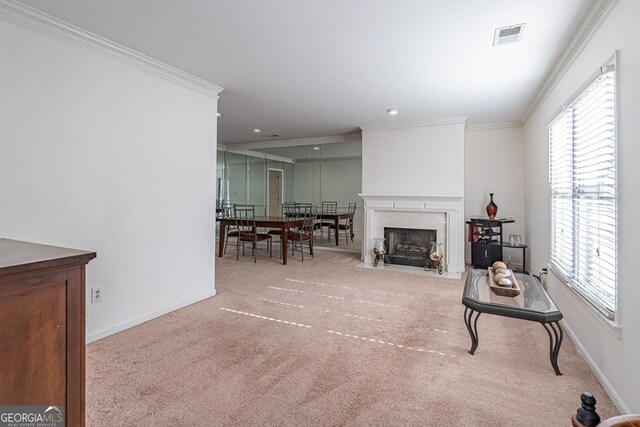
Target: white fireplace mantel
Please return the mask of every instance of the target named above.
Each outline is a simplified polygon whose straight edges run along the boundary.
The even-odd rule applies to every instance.
[[[358,194],[364,200],[363,255],[363,261],[367,264],[373,263],[373,237],[382,237],[375,234],[377,229],[381,227],[381,222],[393,222],[394,212],[398,214],[397,221],[405,222],[408,217],[417,223],[430,222],[438,222],[442,217],[445,233],[445,270],[452,273],[460,273],[464,271],[464,195],[453,195],[431,194],[427,195],[411,194]]]

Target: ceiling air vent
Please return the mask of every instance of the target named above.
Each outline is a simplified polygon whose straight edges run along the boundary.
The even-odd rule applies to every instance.
[[[506,27],[498,28],[495,31],[493,46],[498,46],[512,43],[521,42],[522,36],[524,30],[525,24],[519,24]]]

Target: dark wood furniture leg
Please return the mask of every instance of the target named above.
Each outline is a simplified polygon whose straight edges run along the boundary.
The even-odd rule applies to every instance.
[[[335,221],[334,226],[335,224],[335,238],[336,246],[339,246],[339,226],[340,222],[338,217],[336,217],[334,221]]]
[[[288,231],[287,226],[283,224],[281,231],[282,231],[281,235],[282,241],[282,248],[283,246],[282,253],[283,265],[287,265],[288,247]]]
[[[224,245],[227,223],[221,220],[219,223],[220,230],[219,233],[219,252],[218,257],[222,257],[224,249]]]

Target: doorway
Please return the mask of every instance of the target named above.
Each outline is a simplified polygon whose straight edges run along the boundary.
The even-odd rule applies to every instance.
[[[284,171],[280,169],[273,169],[269,168],[268,179],[268,216],[281,216],[281,208],[283,196],[283,175]]]

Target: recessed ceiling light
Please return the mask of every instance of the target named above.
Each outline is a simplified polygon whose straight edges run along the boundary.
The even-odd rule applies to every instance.
[[[259,133],[263,132],[258,128],[256,128],[252,130],[254,133]]]
[[[319,146],[315,146],[314,145],[313,150],[320,150],[320,147]]]
[[[396,115],[398,114],[398,110],[396,109],[388,109],[386,110],[388,114],[392,115]]]
[[[219,118],[223,117],[223,114],[219,112],[217,112],[217,117]]]

